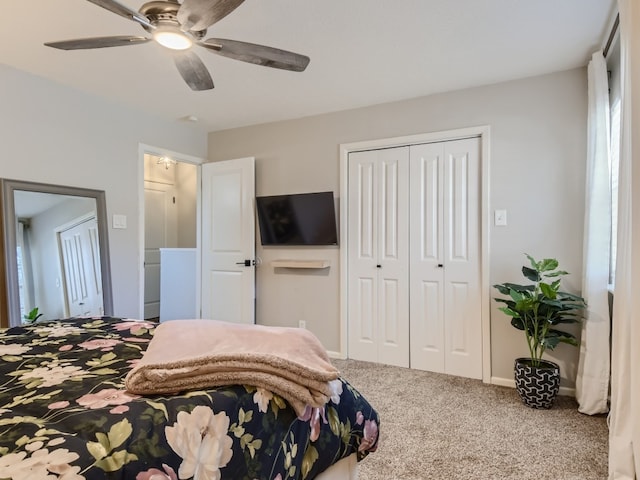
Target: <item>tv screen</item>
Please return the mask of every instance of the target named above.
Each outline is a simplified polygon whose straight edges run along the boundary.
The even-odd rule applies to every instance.
[[[255,197],[262,245],[337,245],[337,234],[333,193],[328,192]]]

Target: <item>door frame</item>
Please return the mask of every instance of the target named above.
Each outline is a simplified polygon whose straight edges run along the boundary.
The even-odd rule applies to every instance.
[[[349,153],[357,151],[405,146],[417,144],[455,140],[472,137],[479,137],[481,145],[480,172],[480,255],[481,312],[482,332],[482,379],[484,383],[491,383],[491,350],[490,307],[489,234],[491,225],[489,203],[490,125],[481,125],[472,127],[382,139],[340,144],[340,270],[340,358],[348,358],[348,294],[347,290],[348,280],[348,237],[347,233],[348,215],[348,163]]]
[[[138,318],[144,318],[144,252],[145,248],[144,241],[144,219],[145,212],[144,203],[144,158],[146,154],[157,156],[167,156],[178,162],[193,164],[197,166],[196,177],[197,184],[196,201],[196,223],[197,229],[196,234],[197,276],[196,305],[200,305],[200,269],[201,247],[201,165],[206,162],[206,159],[186,154],[173,151],[160,147],[140,143],[138,148],[138,216],[138,285],[139,293]]]

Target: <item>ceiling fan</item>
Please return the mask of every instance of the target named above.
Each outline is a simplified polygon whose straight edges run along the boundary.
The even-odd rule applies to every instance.
[[[310,60],[307,56],[271,47],[233,40],[216,38],[203,39],[209,27],[226,16],[242,4],[245,0],[183,0],[182,5],[176,0],[163,0],[146,2],[137,12],[113,0],[87,0],[121,16],[140,24],[152,36],[116,36],[87,38],[45,43],[46,46],[64,50],[90,49],[140,44],[154,40],[172,52],[175,64],[182,77],[192,90],[200,91],[215,88],[209,72],[202,61],[191,49],[193,45],[199,45],[214,53],[234,59],[258,65],[299,72],[304,71]]]

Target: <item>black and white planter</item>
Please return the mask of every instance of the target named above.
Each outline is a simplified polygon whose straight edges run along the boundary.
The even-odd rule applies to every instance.
[[[560,377],[560,369],[558,365],[549,361],[541,360],[538,367],[531,366],[532,360],[529,358],[517,358],[514,364],[516,389],[524,404],[532,408],[547,409],[551,407],[559,391]]]

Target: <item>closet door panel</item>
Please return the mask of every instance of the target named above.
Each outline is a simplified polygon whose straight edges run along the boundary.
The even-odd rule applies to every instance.
[[[447,303],[448,337],[448,350],[451,356],[467,356],[470,350],[468,334],[469,332],[469,321],[468,312],[465,307],[468,303],[470,293],[468,284],[452,282],[448,286],[446,302]]]
[[[445,211],[447,228],[447,245],[448,261],[467,261],[469,257],[469,230],[470,224],[468,195],[469,181],[469,156],[467,152],[456,150],[447,153],[445,167],[446,185],[447,189],[445,197],[446,201]]]
[[[379,285],[378,328],[381,333],[379,348],[379,361],[388,364],[409,367],[409,239],[408,229],[409,191],[409,147],[377,150],[379,170],[378,217],[379,221],[378,234],[379,243],[377,268]]]
[[[373,152],[357,152],[350,154],[349,164],[348,231],[349,267],[348,293],[350,301],[348,307],[348,331],[349,335],[348,352],[350,358],[368,361],[378,361],[378,319],[377,252],[378,248],[377,231],[378,226],[376,205],[377,199],[377,155]]]
[[[444,237],[442,208],[443,204],[443,147],[441,143],[410,146],[410,188],[411,194],[410,247],[410,328],[411,367],[436,372],[444,372],[444,338],[443,265],[444,261],[443,246]]]
[[[357,203],[353,207],[356,212],[355,220],[357,224],[357,256],[361,260],[375,261],[377,240],[376,233],[376,229],[377,223],[374,217],[375,213],[375,200],[374,181],[376,176],[375,172],[376,168],[374,163],[365,160],[363,163],[356,165],[357,171],[356,176],[359,194],[352,199]]]
[[[480,140],[476,138],[354,153],[349,154],[348,235],[349,357],[474,378],[482,378],[482,344],[479,258],[480,250]]]
[[[376,279],[372,277],[367,278],[359,277],[357,284],[358,312],[355,324],[359,329],[357,333],[357,338],[359,342],[366,346],[372,347],[373,343],[377,336],[375,330],[376,324],[375,320],[377,317],[375,309],[376,304],[375,300],[377,292],[375,290]]]
[[[351,153],[349,157],[348,239],[349,259],[349,304],[348,308],[349,324],[349,357],[357,359],[409,367],[408,264],[408,146],[393,149]]]
[[[399,231],[399,217],[405,213],[400,211],[400,202],[398,188],[402,186],[400,184],[399,171],[400,167],[398,159],[394,156],[389,155],[390,151],[381,153],[382,159],[380,166],[380,238],[381,242],[380,247],[380,260],[395,261],[400,260],[399,243],[403,234]]]
[[[444,213],[444,229],[445,233],[444,254],[445,259],[444,268],[445,336],[445,357],[446,373],[472,378],[482,378],[482,347],[479,248],[480,243],[479,168],[480,141],[476,138],[444,143],[444,196],[445,200]]]
[[[410,364],[411,368],[441,373],[445,373],[444,354],[444,324],[436,319],[442,319],[444,307],[442,285],[442,281],[423,281],[418,283],[411,283],[411,298],[410,343],[411,353]]]

